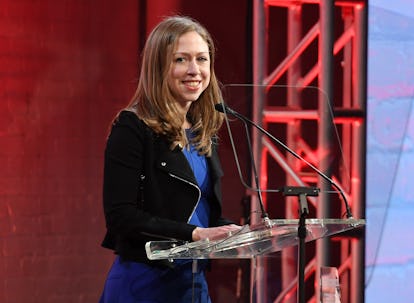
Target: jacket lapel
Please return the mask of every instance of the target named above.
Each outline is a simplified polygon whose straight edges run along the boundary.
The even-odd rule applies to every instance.
[[[160,154],[157,158],[157,164],[156,164],[159,169],[184,179],[194,184],[197,184],[194,174],[185,156],[179,147],[178,147],[173,150],[169,150],[165,152]]]

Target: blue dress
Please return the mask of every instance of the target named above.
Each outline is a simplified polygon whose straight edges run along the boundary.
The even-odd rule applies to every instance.
[[[163,268],[155,267],[142,263],[125,261],[117,255],[109,272],[100,301],[98,303],[212,303],[208,293],[208,288],[204,272],[206,261],[202,260],[193,261],[191,260],[175,260],[176,267],[172,268]],[[210,210],[208,202],[208,196],[210,192],[210,181],[207,163],[205,157],[198,155],[197,150],[191,145],[189,150],[183,148],[183,152],[192,168],[202,194],[196,210],[190,220],[190,223],[201,227],[208,227]],[[193,262],[197,262],[197,268],[194,273]],[[191,133],[187,132],[187,136],[191,136]]]

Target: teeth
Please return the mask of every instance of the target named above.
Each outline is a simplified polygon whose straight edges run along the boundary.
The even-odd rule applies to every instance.
[[[199,83],[199,81],[188,81],[190,82],[186,82],[185,81],[186,85],[193,87],[196,87]]]

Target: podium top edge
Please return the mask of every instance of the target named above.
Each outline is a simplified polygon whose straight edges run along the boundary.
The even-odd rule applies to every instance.
[[[309,218],[305,220],[306,224],[312,224],[310,225],[316,224],[318,225],[323,224],[321,225],[330,224],[340,224],[359,225],[363,225],[367,224],[365,219],[360,219],[350,218],[344,219],[326,218],[322,219],[316,218]],[[270,221],[272,225],[283,225],[298,224],[299,220],[300,219],[271,219]]]

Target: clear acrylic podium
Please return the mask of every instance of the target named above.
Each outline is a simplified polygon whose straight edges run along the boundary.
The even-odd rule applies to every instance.
[[[244,225],[238,232],[214,239],[209,239],[192,242],[166,241],[152,241],[146,243],[146,251],[147,255],[150,260],[158,260],[165,259],[169,260],[178,259],[254,259],[257,257],[268,255],[274,252],[280,251],[287,247],[298,245],[299,254],[298,275],[298,302],[304,302],[304,247],[307,242],[330,236],[354,229],[363,227],[366,220],[350,218],[344,219],[304,219],[304,221],[297,219],[264,219],[263,222],[254,226],[250,225]],[[256,279],[261,278],[256,276],[252,281],[254,290],[257,282]],[[254,294],[251,298],[252,303],[256,302]],[[302,232],[305,227],[305,233]]]
[[[240,231],[215,239],[211,239],[192,242],[168,241],[152,241],[146,243],[146,251],[147,255],[150,260],[170,259],[216,259],[225,258],[246,259],[268,254],[279,251],[286,247],[297,245],[299,241],[298,234],[299,219],[273,219],[254,226],[246,225],[242,227]],[[350,218],[348,219],[306,219],[306,242],[333,235],[364,226],[366,220]]]

